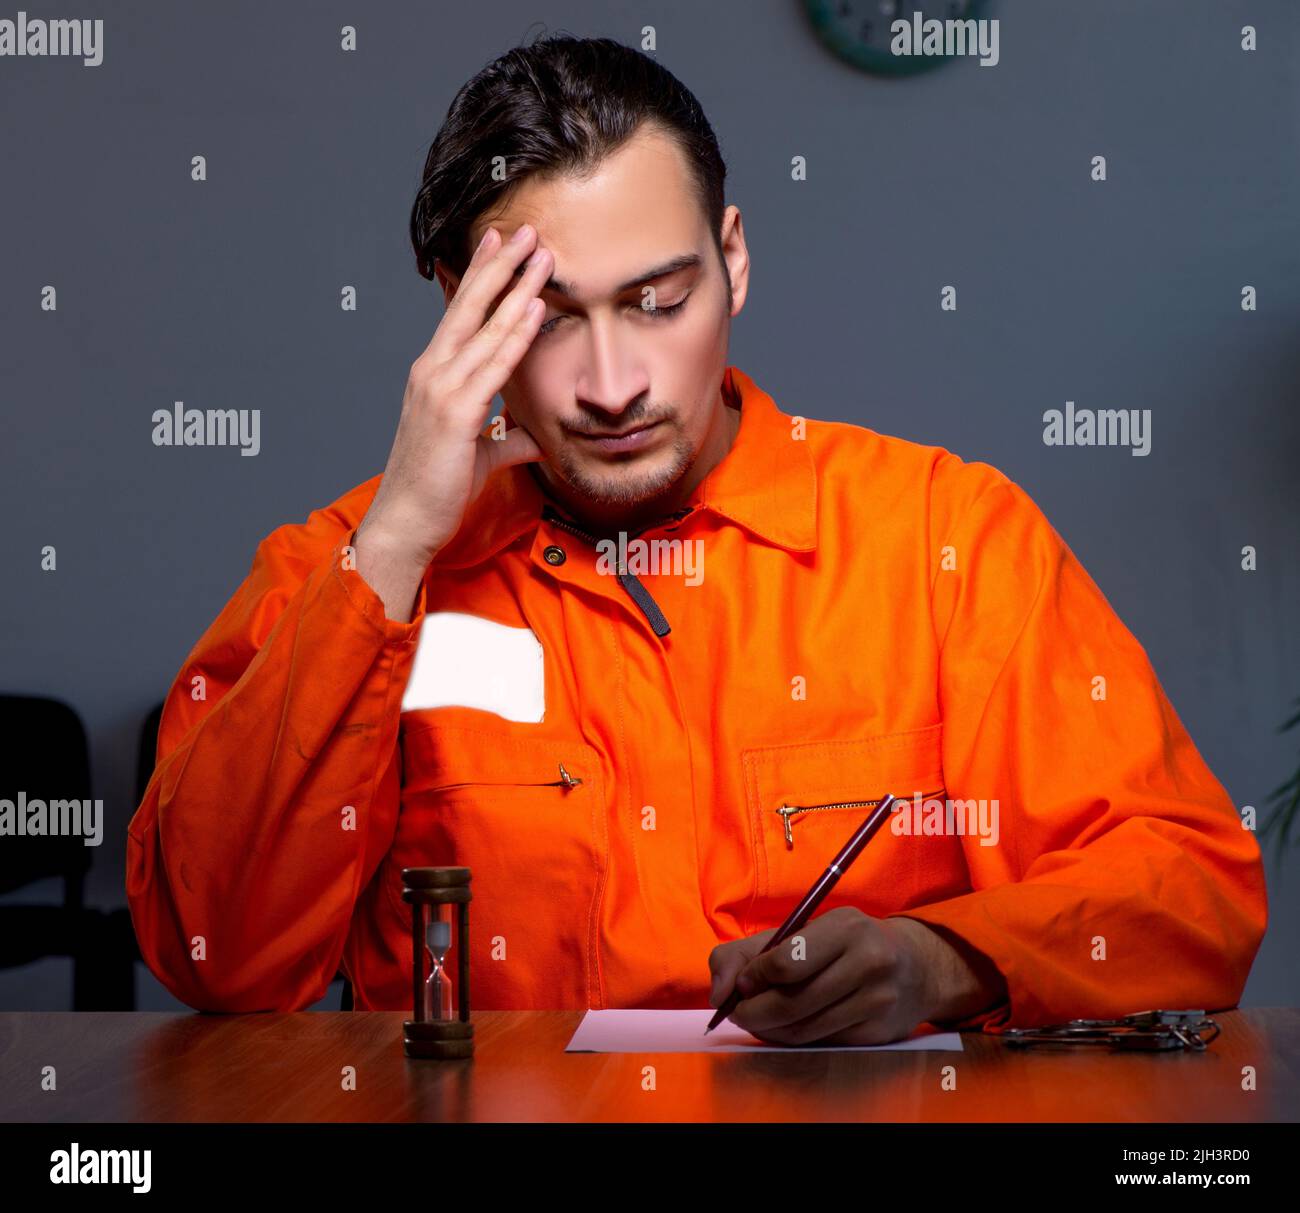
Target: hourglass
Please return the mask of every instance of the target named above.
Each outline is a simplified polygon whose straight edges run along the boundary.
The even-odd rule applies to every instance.
[[[448,1059],[473,1057],[473,1026],[470,1020],[468,981],[468,904],[471,899],[469,868],[459,867],[423,867],[402,869],[403,888],[402,899],[412,907],[411,934],[413,965],[413,1020],[403,1021],[405,1054],[411,1057]],[[454,947],[458,961],[457,972],[453,980],[446,958]]]

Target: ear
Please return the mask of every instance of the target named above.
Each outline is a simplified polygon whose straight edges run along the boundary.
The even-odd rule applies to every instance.
[[[461,277],[448,267],[440,260],[436,260],[434,268],[435,277],[444,292],[444,305],[449,304],[460,284]]]

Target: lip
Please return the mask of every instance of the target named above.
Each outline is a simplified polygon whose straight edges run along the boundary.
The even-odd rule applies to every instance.
[[[579,435],[597,449],[611,453],[637,450],[652,442],[661,423],[657,421],[616,436],[603,436]]]

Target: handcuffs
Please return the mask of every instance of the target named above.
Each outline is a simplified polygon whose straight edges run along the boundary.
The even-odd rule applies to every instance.
[[[1060,1044],[1104,1045],[1114,1049],[1159,1050],[1180,1048],[1202,1051],[1220,1034],[1220,1027],[1201,1010],[1150,1010],[1114,1019],[1074,1019],[1065,1023],[1032,1028],[1005,1029],[999,1034],[1010,1045],[1021,1046]]]

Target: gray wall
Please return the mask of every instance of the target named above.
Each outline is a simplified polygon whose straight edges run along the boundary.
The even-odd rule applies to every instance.
[[[63,697],[83,712],[108,825],[91,886],[96,905],[124,905],[123,850],[140,722],[243,576],[259,539],[383,468],[408,368],[441,317],[441,294],[415,274],[405,228],[425,149],[460,83],[534,24],[637,43],[643,24],[656,26],[660,59],[698,94],[720,138],[754,261],[750,301],[734,327],[731,357],[789,412],[858,423],[995,464],[1033,495],[1142,643],[1202,754],[1239,804],[1260,804],[1296,764],[1300,736],[1276,732],[1300,686],[1296,631],[1300,217],[1300,8],[1290,0],[1002,0],[999,65],[960,61],[909,80],[876,79],[841,64],[815,42],[794,0],[538,4],[80,3],[22,5],[30,15],[105,18],[104,63],[92,68],[64,59],[0,59],[1,160],[0,383],[6,432],[0,488],[8,554],[0,606],[0,689]],[[1300,1004],[1294,949],[1300,853],[1269,863],[1272,926],[1245,994],[1245,1004]],[[262,452],[153,446],[151,413],[179,399],[194,408],[260,408]],[[1041,414],[1069,400],[1082,408],[1150,408],[1153,450],[1044,447]],[[67,1007],[71,995],[66,961],[0,973],[0,1007]],[[140,1006],[178,1006],[140,966]],[[359,50],[340,52],[339,27],[357,22]],[[939,288],[958,285],[959,312],[939,311]],[[1261,49],[1242,53],[1238,30],[1256,24]],[[341,285],[357,285],[359,311],[339,310]],[[1108,157],[1109,181],[1088,180],[1092,155]],[[42,545],[57,545],[58,572],[39,570]],[[1240,311],[1241,285],[1258,288],[1258,312]],[[192,155],[208,157],[209,181],[190,181]],[[791,156],[808,157],[808,181],[790,182]],[[1257,546],[1259,571],[1240,571],[1242,545]],[[44,285],[58,287],[58,312],[39,310]]]

